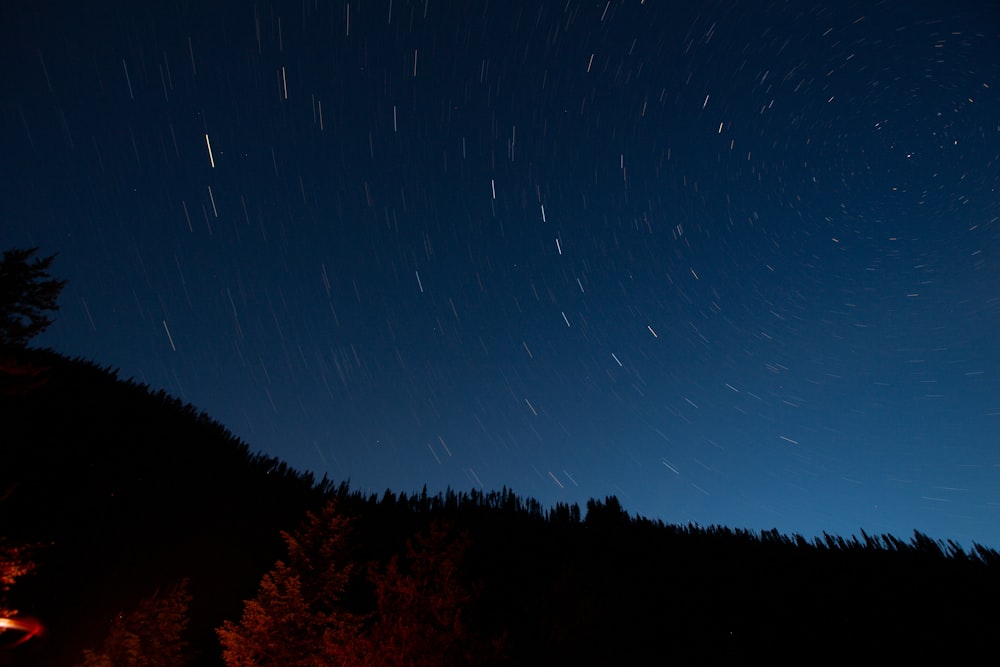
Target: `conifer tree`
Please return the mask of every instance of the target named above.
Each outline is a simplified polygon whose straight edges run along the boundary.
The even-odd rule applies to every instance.
[[[33,256],[39,251],[37,247],[25,249],[13,249],[5,251],[0,262],[0,347],[23,347],[27,341],[40,333],[53,323],[45,311],[58,310],[57,300],[67,281],[52,279],[48,271],[56,255],[43,258]]]
[[[178,667],[184,664],[186,659],[187,642],[184,636],[188,622],[188,608],[191,599],[188,589],[188,581],[185,579],[168,589],[162,597],[158,592],[140,602],[135,610],[115,618],[100,650],[84,650],[84,660],[76,667]]]
[[[490,664],[501,656],[503,641],[488,641],[473,630],[469,623],[468,613],[475,592],[463,582],[461,569],[470,544],[469,535],[464,532],[457,534],[445,524],[433,521],[427,534],[420,535],[408,541],[405,559],[395,555],[384,569],[372,568],[370,577],[375,586],[378,603],[377,621],[366,634],[364,641],[364,655],[360,663],[366,667],[439,667],[451,665]]]
[[[55,255],[44,258],[32,258],[39,248],[7,250],[0,261],[0,396],[14,396],[29,393],[45,384],[47,367],[38,365],[20,357],[18,352],[23,349],[29,340],[43,331],[52,324],[52,319],[44,312],[58,309],[57,301],[66,281],[52,279],[48,272]]]
[[[262,578],[256,598],[245,601],[240,623],[227,621],[217,630],[223,649],[223,658],[227,667],[324,667],[328,665],[351,664],[357,635],[363,618],[344,607],[343,600],[353,569],[349,556],[349,520],[337,511],[335,502],[331,501],[318,513],[308,512],[306,520],[297,531],[282,534],[287,546],[287,560],[281,560]]]

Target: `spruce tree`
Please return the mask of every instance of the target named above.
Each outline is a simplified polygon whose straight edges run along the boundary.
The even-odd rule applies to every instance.
[[[188,609],[191,599],[188,589],[188,581],[185,579],[168,589],[162,596],[158,592],[140,602],[135,611],[120,615],[113,620],[111,627],[99,650],[84,650],[84,660],[76,667],[179,667],[187,661],[187,642],[185,637],[188,621]]]
[[[351,664],[362,617],[345,608],[343,598],[353,570],[348,547],[350,521],[337,511],[335,502],[331,501],[318,513],[309,512],[303,525],[293,533],[282,532],[288,551],[287,560],[279,560],[271,570],[262,577],[256,598],[245,601],[240,622],[227,621],[216,631],[223,647],[223,660],[228,667],[323,667],[330,665]]]
[[[437,667],[475,664],[486,665],[499,662],[504,644],[502,640],[489,640],[476,631],[469,619],[470,606],[475,598],[475,588],[465,583],[463,570],[470,543],[468,533],[459,532],[440,522],[432,522],[429,531],[408,541],[405,557],[394,556],[383,569],[372,567],[370,577],[375,586],[378,605],[377,621],[365,635],[362,663],[365,667]]]
[[[4,252],[0,265],[0,347],[21,347],[52,324],[52,320],[45,312],[58,310],[57,300],[67,281],[53,279],[48,271],[56,255],[43,258],[33,256],[39,251],[37,247],[25,249],[12,249]]]

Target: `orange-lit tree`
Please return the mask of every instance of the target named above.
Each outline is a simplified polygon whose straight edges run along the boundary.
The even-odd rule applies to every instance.
[[[7,594],[20,578],[34,571],[38,567],[33,556],[36,546],[10,544],[4,536],[0,536],[0,647],[9,648],[25,642],[42,631],[42,625],[35,619],[18,617],[18,610],[14,608]],[[0,498],[0,503],[6,500],[15,489],[12,485]],[[9,635],[15,635],[12,640]]]
[[[287,545],[287,560],[279,560],[271,570],[262,577],[256,598],[245,601],[240,623],[227,621],[217,630],[223,649],[224,663],[230,667],[261,667],[268,666],[305,667],[354,664],[355,642],[363,617],[345,608],[343,600],[353,569],[348,548],[350,521],[337,512],[335,502],[330,501],[319,513],[309,512],[303,526],[291,533],[281,533]]]
[[[498,662],[502,654],[503,641],[486,639],[472,628],[468,615],[470,604],[474,599],[474,588],[464,582],[462,569],[470,543],[468,533],[457,532],[444,523],[433,522],[428,532],[408,541],[405,559],[395,555],[383,569],[371,568],[370,576],[375,586],[378,604],[377,620],[364,635],[361,663],[366,667],[437,667],[475,664],[486,665]]]
[[[84,650],[84,659],[76,667],[179,667],[186,662],[187,642],[184,635],[188,624],[188,609],[191,597],[188,591],[188,583],[185,579],[170,588],[162,596],[158,592],[140,602],[136,609],[129,613],[120,615],[115,618],[99,650]]]
[[[0,617],[11,618],[17,614],[17,610],[12,608],[7,598],[7,594],[19,578],[31,572],[37,567],[30,555],[30,549],[22,546],[9,545],[0,538]]]

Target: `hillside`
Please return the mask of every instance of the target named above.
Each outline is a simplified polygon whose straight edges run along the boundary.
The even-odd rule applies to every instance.
[[[212,639],[210,627],[197,634],[198,621],[238,611],[240,598],[251,595],[261,573],[280,551],[279,528],[292,524],[323,495],[310,476],[297,474],[273,458],[251,455],[246,445],[192,406],[133,382],[118,379],[116,373],[80,359],[71,360],[49,351],[29,350],[19,363],[42,369],[42,385],[25,392],[9,391],[0,400],[4,461],[0,474],[0,488],[6,492],[2,533],[11,542],[39,544],[37,576],[27,578],[12,591],[20,608],[45,621],[47,637],[24,647],[23,664],[67,664],[79,658],[80,649],[104,635],[110,618],[180,576],[191,576],[195,598],[192,613],[196,634]]]
[[[462,613],[463,623],[479,636],[502,639],[503,664],[654,664],[727,661],[814,662],[860,654],[898,658],[933,655],[955,659],[989,648],[1000,617],[995,601],[1000,590],[1000,553],[977,546],[970,551],[917,534],[905,541],[892,536],[828,537],[821,540],[716,527],[674,526],[629,515],[613,497],[578,506],[544,508],[509,491],[367,496],[293,470],[276,459],[256,454],[208,416],[161,392],[118,378],[114,371],[49,351],[27,350],[4,362],[0,416],[2,446],[0,535],[12,544],[36,544],[37,572],[18,581],[9,594],[14,607],[44,621],[45,636],[0,653],[6,664],[59,666],[79,663],[84,648],[97,648],[116,617],[185,577],[190,581],[190,665],[223,665],[215,628],[240,618],[243,600],[254,597],[262,575],[286,552],[282,535],[334,498],[338,514],[351,518],[350,559],[356,566],[343,604],[368,619],[388,618],[366,573],[406,550],[407,540],[443,524],[469,538],[460,569],[463,590],[471,591]]]

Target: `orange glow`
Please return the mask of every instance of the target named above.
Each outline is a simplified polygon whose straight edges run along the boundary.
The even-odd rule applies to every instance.
[[[36,619],[28,617],[18,618],[6,618],[0,617],[0,639],[4,636],[6,632],[11,631],[22,633],[16,640],[9,644],[2,644],[2,648],[10,648],[24,643],[33,637],[41,634],[43,629],[42,624]]]

